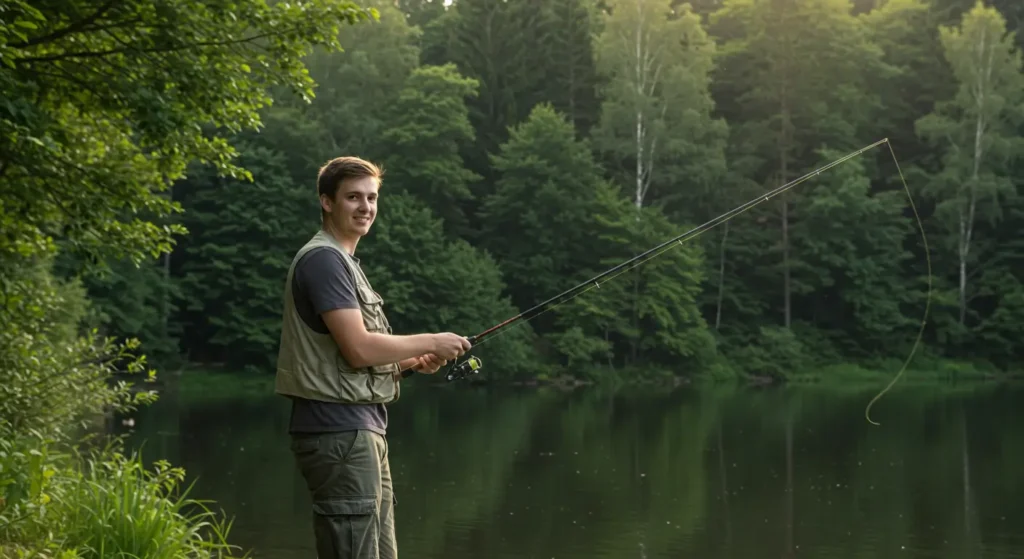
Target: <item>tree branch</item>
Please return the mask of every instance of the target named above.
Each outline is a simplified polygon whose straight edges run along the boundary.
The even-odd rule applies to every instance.
[[[25,48],[53,41],[63,37],[83,30],[88,26],[96,21],[118,2],[118,0],[110,0],[91,15],[81,20],[61,29],[54,31],[49,34],[20,43],[12,43],[10,46],[14,48]]]
[[[129,52],[148,53],[176,52],[201,47],[215,47],[249,43],[266,37],[284,34],[288,31],[282,32],[270,32],[257,35],[245,39],[222,41],[206,41],[166,48],[149,48],[145,49],[129,47],[96,51],[88,51],[56,54],[47,56],[18,58],[16,62],[20,64],[40,62],[50,62],[73,58],[100,58],[116,54],[124,54]],[[295,31],[298,29],[288,30]]]

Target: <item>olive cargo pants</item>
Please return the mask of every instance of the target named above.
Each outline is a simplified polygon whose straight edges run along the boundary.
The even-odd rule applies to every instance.
[[[311,496],[317,555],[319,559],[397,559],[394,516],[394,494],[388,458],[388,447],[386,438],[368,429],[333,433],[311,434],[296,434],[292,436],[291,448]]]

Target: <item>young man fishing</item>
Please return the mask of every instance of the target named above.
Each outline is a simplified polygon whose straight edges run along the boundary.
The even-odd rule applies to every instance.
[[[392,559],[397,557],[394,516],[394,499],[386,436],[388,418],[385,404],[399,399],[401,371],[408,368],[429,374],[471,349],[469,340],[453,333],[394,335],[382,307],[383,299],[374,291],[355,257],[357,242],[369,232],[375,218],[382,173],[376,165],[356,157],[338,157],[321,167],[317,181],[323,227],[295,254],[285,281],[283,321],[276,375],[276,392],[293,399],[290,424],[291,448],[311,494],[315,540],[319,559]]]

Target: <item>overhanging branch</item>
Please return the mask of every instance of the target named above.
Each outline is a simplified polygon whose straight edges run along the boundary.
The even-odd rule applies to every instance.
[[[48,34],[19,43],[12,43],[10,46],[14,48],[25,48],[51,42],[71,34],[85,30],[90,25],[95,22],[100,18],[119,1],[117,0],[110,0],[91,15],[68,26],[54,31]]]

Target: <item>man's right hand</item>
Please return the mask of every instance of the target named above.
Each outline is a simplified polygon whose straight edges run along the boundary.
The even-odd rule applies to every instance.
[[[453,360],[462,355],[471,348],[471,344],[467,338],[450,332],[434,334],[436,347],[433,353],[442,359]]]

